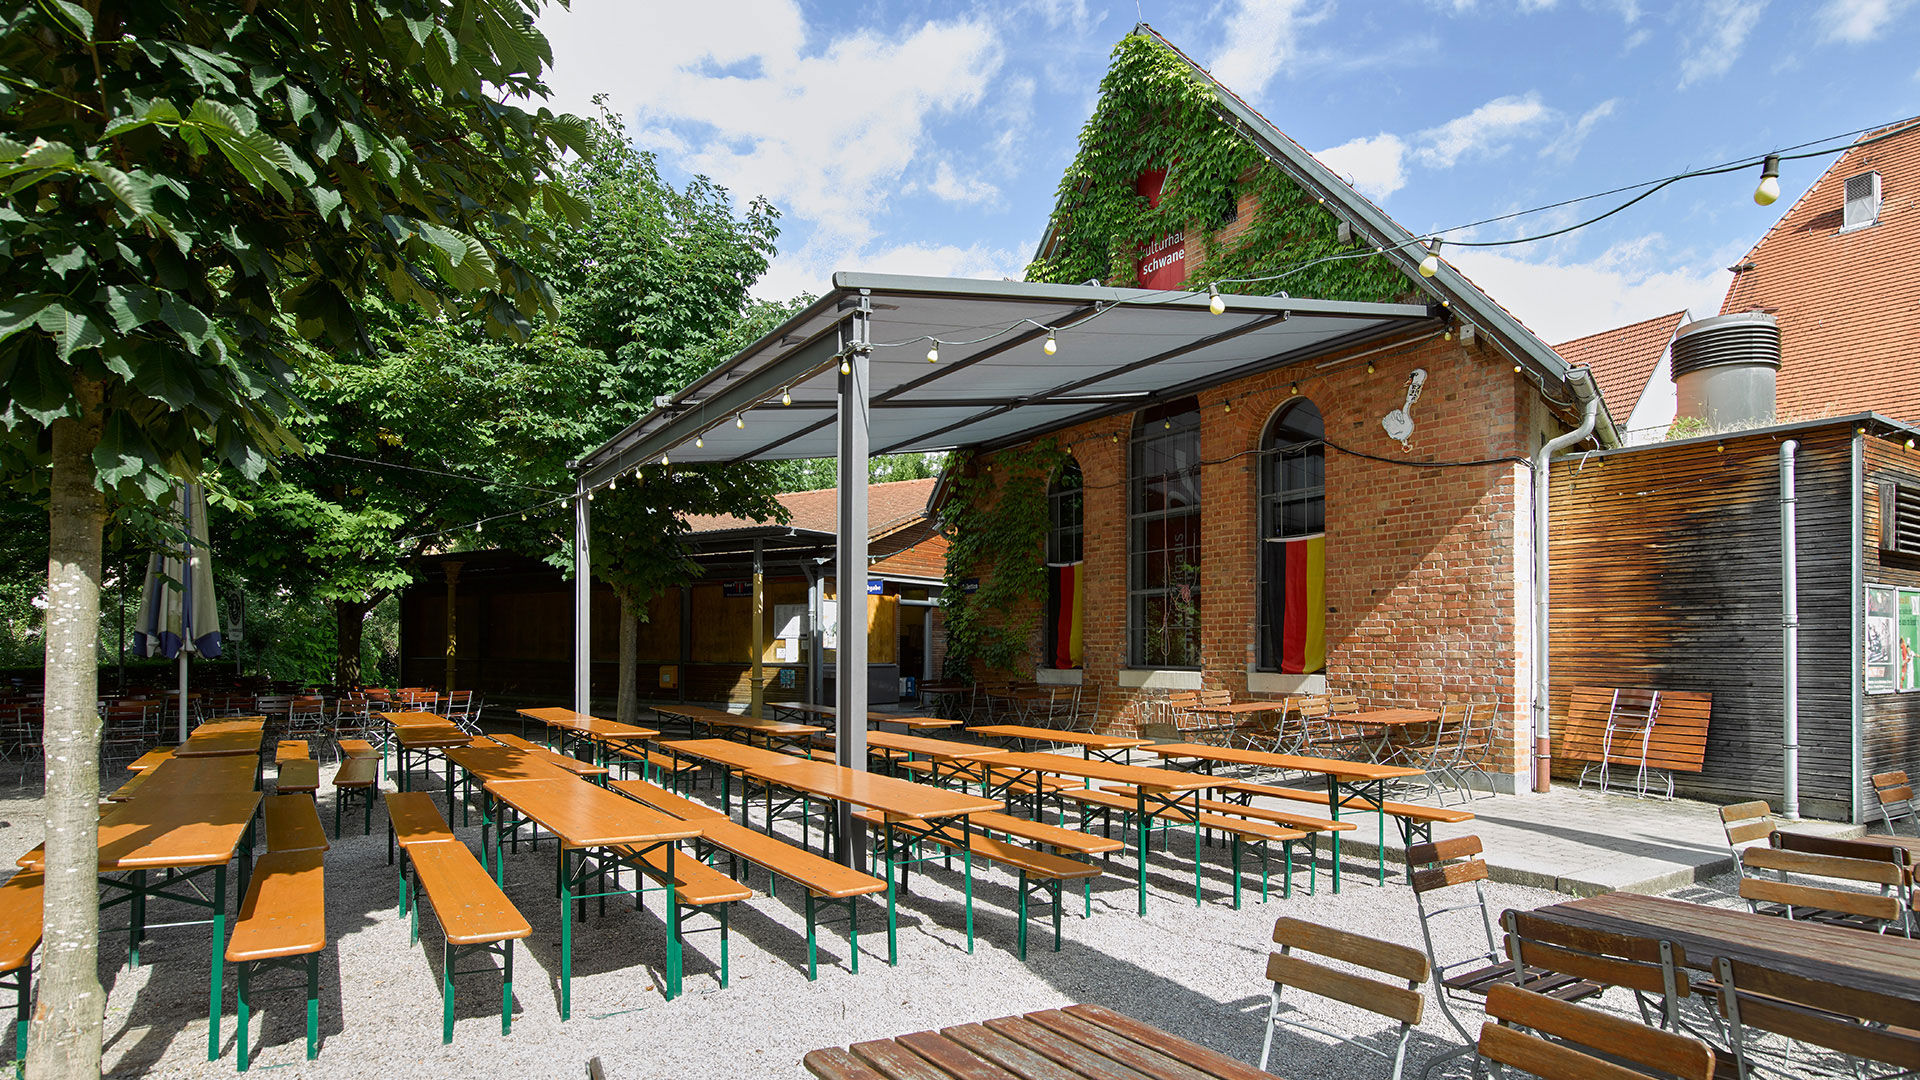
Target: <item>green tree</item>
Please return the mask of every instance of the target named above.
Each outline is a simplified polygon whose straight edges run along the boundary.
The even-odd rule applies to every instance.
[[[513,104],[546,93],[539,77],[552,56],[532,22],[537,0],[0,0],[0,252],[1,469],[48,500],[45,950],[27,1069],[34,1079],[99,1076],[103,995],[95,972],[98,720],[94,707],[102,531],[109,499],[150,505],[180,480],[222,467],[255,479],[296,442],[287,425],[292,373],[304,362],[296,334],[344,351],[365,345],[353,302],[374,282],[400,300],[481,313],[497,331],[522,331],[546,293],[501,244],[538,245],[531,205],[562,219],[578,209],[545,181],[560,152],[580,139],[581,121]]]

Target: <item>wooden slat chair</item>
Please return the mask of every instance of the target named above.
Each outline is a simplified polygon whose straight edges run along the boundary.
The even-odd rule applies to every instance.
[[[1683,1003],[1694,998],[1694,987],[1686,967],[1685,952],[1673,943],[1581,927],[1572,927],[1538,917],[1532,913],[1509,909],[1503,913],[1502,922],[1516,982],[1529,970],[1544,970],[1574,976],[1589,982],[1632,991],[1643,1022],[1669,1030],[1681,1029]]]
[[[1474,1034],[1455,1012],[1456,1007],[1479,1006],[1494,987],[1513,984],[1566,1001],[1577,1001],[1603,993],[1604,987],[1574,975],[1533,968],[1517,970],[1511,962],[1501,959],[1493,931],[1494,919],[1483,888],[1489,878],[1479,837],[1470,835],[1408,847],[1406,856],[1426,953],[1431,964],[1435,1004],[1468,1045],[1431,1060],[1425,1068],[1429,1074],[1440,1061],[1473,1053]],[[1484,951],[1442,961],[1435,944],[1437,919],[1477,912],[1484,935]]]
[[[1758,800],[1721,807],[1720,814],[1729,846],[1737,856],[1742,847],[1757,841],[1765,841],[1775,833],[1776,825],[1771,815],[1771,808],[1767,802]]]
[[[1477,703],[1449,702],[1441,706],[1438,720],[1425,738],[1410,739],[1394,746],[1391,762],[1423,771],[1419,780],[1436,802],[1444,805],[1445,795],[1442,784],[1470,799],[1472,795],[1455,771],[1469,728],[1470,715]]]
[[[462,957],[475,955],[498,956],[501,961],[501,1034],[510,1034],[512,1017],[513,941],[531,936],[530,926],[464,843],[455,837],[426,792],[388,793],[386,797],[391,837],[402,850],[400,902],[402,914],[410,914],[409,944],[418,942],[418,894],[424,892],[442,928],[443,1044],[452,1043],[454,1023],[454,976],[493,970],[492,966],[458,971],[457,964]],[[409,870],[414,886],[408,888]]]
[[[1895,929],[1911,937],[1906,890],[1909,878],[1904,866],[1892,862],[1840,857],[1754,845],[1741,852],[1739,894],[1753,912],[1883,933]],[[1841,882],[1879,887],[1878,894],[1834,884]],[[1820,885],[1791,880],[1787,877],[1822,879]],[[1759,877],[1754,870],[1773,871],[1777,878]]]
[[[1761,966],[1719,957],[1715,963],[1721,1007],[1740,1080],[1758,1072],[1794,1076],[1827,1075],[1857,1077],[1863,1074],[1860,1062],[1876,1062],[1893,1066],[1904,1076],[1920,1070],[1920,1001],[1859,986],[1837,984],[1792,974],[1774,965]],[[1816,1046],[1845,1056],[1841,1063],[1811,1061],[1809,1053]],[[1788,1039],[1786,1059],[1780,1061],[1765,1034]]]
[[[1903,819],[1920,832],[1920,811],[1914,804],[1912,787],[1906,771],[1895,771],[1872,775],[1877,805],[1884,824],[1890,835],[1901,835],[1897,823]]]
[[[1412,948],[1287,917],[1277,919],[1271,938],[1281,949],[1269,955],[1265,974],[1272,984],[1260,1064],[1264,1071],[1271,1056],[1274,1030],[1282,1024],[1331,1037],[1392,1062],[1391,1078],[1400,1080],[1411,1033],[1423,1016],[1425,1001],[1421,988],[1432,972],[1429,957]],[[1373,1045],[1367,1040],[1280,1013],[1283,991],[1290,988],[1363,1009],[1398,1022],[1398,1033],[1389,1050]],[[1301,953],[1324,957],[1388,978],[1376,978],[1328,966]]]
[[[249,1027],[253,996],[252,977],[274,970],[293,970],[304,974],[307,1028],[306,1059],[316,1059],[319,1047],[319,955],[326,947],[323,850],[310,848],[302,850],[271,851],[256,862],[250,884],[226,946],[225,961],[235,966],[238,1011],[237,1070],[245,1073],[250,1067]]]
[[[14,1030],[14,1060],[26,1059],[33,992],[33,958],[42,940],[44,879],[40,871],[19,870],[0,887],[0,988],[13,992]]]
[[[1626,1018],[1507,985],[1494,987],[1487,1000],[1488,1022],[1484,1024],[1476,1046],[1481,1059],[1491,1065],[1495,1077],[1505,1077],[1509,1067],[1546,1080],[1623,1080],[1654,1076],[1668,1080],[1712,1080],[1715,1072],[1715,1052],[1700,1039],[1653,1028]]]
[[[1651,776],[1648,764],[1649,749],[1658,720],[1661,694],[1658,690],[1638,688],[1616,688],[1603,734],[1600,760],[1583,768],[1577,787],[1583,787],[1589,774],[1597,771],[1599,791],[1604,794],[1608,793],[1612,764],[1634,764],[1636,757],[1635,789],[1637,796],[1646,797]],[[1671,799],[1673,786],[1671,773],[1664,773],[1667,797]]]
[[[665,814],[702,824],[703,832],[696,844],[696,854],[706,858],[723,851],[730,860],[729,873],[740,877],[737,860],[758,866],[769,874],[769,894],[777,893],[773,879],[782,877],[804,889],[806,900],[809,981],[817,978],[817,931],[821,907],[842,909],[846,915],[849,937],[849,968],[858,973],[857,898],[886,891],[886,882],[727,819],[718,811],[643,780],[620,780],[609,783],[611,789]]]

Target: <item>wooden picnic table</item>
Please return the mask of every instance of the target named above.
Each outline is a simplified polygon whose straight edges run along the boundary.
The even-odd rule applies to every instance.
[[[180,758],[222,756],[240,756],[259,753],[263,737],[260,729],[252,730],[221,730],[203,734],[197,733],[191,734],[186,742],[175,748],[173,756]]]
[[[205,721],[195,727],[189,735],[224,733],[222,732],[250,731],[259,733],[264,730],[265,716],[253,716],[251,717],[234,717]]]
[[[1041,781],[1044,775],[1067,776],[1128,785],[1134,789],[1139,914],[1146,913],[1148,836],[1151,817],[1168,811],[1193,815],[1195,891],[1196,904],[1201,903],[1202,875],[1202,833],[1198,822],[1200,793],[1213,785],[1213,778],[1175,769],[1122,764],[1095,758],[1076,759],[1063,754],[1012,752],[988,761],[989,767],[997,773],[1010,776],[1003,788],[1009,796],[1017,792],[1024,777],[1031,777],[1035,821],[1042,820],[1041,805],[1045,790]]]
[[[618,871],[655,851],[661,852],[667,903],[667,985],[664,996],[670,999],[680,994],[681,946],[674,866],[676,843],[701,835],[701,825],[667,816],[609,790],[570,776],[550,778],[486,780],[487,811],[483,818],[483,845],[490,825],[494,837],[496,882],[502,882],[502,840],[519,829],[520,822],[510,820],[506,810],[557,838],[561,917],[561,1020],[570,1019],[573,921],[576,902],[583,917],[585,899],[631,894],[637,890],[601,891],[606,874],[618,882]]]
[[[916,854],[920,833],[895,828],[902,821],[937,823],[973,814],[1004,809],[1001,801],[809,759],[789,758],[787,764],[766,765],[746,770],[767,789],[767,826],[771,832],[776,811],[771,789],[778,787],[796,792],[804,799],[821,798],[839,807],[868,809],[880,815],[888,910],[889,964],[897,963],[896,870],[904,872],[912,863],[945,856]],[[968,952],[974,948],[973,879],[970,831],[963,827],[956,830],[964,871],[964,888]],[[835,836],[834,821],[824,824],[825,835]],[[843,862],[848,862],[849,852],[839,852]],[[743,825],[746,817],[746,802],[743,798]]]
[[[1279,1080],[1275,1075],[1098,1005],[1074,1005],[1058,1010],[1045,1010],[896,1037],[855,1043],[847,1051],[836,1047],[810,1051],[802,1061],[809,1072],[820,1080],[855,1080],[880,1076],[895,1080],[938,1080],[1016,1076],[1025,1078],[1138,1077],[1189,1080]]]
[[[682,717],[697,729],[705,727],[710,733],[716,729],[723,734],[738,733],[741,737],[739,741],[750,743],[757,737],[768,744],[791,744],[808,739],[827,730],[823,727],[750,717],[698,706],[679,706],[653,705],[657,713]]]
[[[1532,914],[1567,926],[1602,930],[1650,940],[1669,940],[1685,949],[1687,966],[1709,971],[1716,958],[1723,957],[1841,986],[1857,987],[1911,999],[1920,998],[1920,942],[1893,934],[1877,935],[1850,928],[1753,914],[1747,911],[1628,893],[1612,893],[1537,908]]]
[[[471,744],[476,738],[443,718],[428,714],[392,714],[405,717],[418,716],[431,716],[435,722],[395,722],[393,738],[398,747],[399,759],[399,786],[402,791],[411,790],[411,775],[414,756],[418,755],[431,777],[431,757],[436,752],[443,752],[447,749]]]
[[[1228,718],[1229,723],[1213,728],[1193,730],[1216,730],[1220,727],[1231,728],[1237,726],[1245,717],[1277,712],[1284,713],[1294,707],[1291,701],[1284,700],[1256,700],[1216,704],[1198,704],[1183,706],[1186,713]]]
[[[559,752],[569,752],[569,743],[588,742],[594,749],[594,757],[597,764],[605,765],[607,744],[641,742],[656,738],[661,734],[659,730],[607,720],[564,708],[551,707],[518,709],[519,715],[541,722],[551,731],[559,734]]]
[[[1144,752],[1167,758],[1198,759],[1209,774],[1216,763],[1235,764],[1322,775],[1325,779],[1330,818],[1338,822],[1341,804],[1351,796],[1378,807],[1386,802],[1386,784],[1392,780],[1424,775],[1421,770],[1404,766],[1248,750],[1191,743],[1160,743],[1141,748]],[[1336,830],[1332,840],[1334,892],[1338,892],[1341,884],[1340,835]],[[1385,813],[1379,814],[1380,883],[1385,884]],[[1406,838],[1411,845],[1413,838],[1409,833]]]
[[[704,739],[669,740],[661,743],[661,748],[676,758],[685,757],[712,763],[721,766],[723,814],[730,817],[732,775],[737,772],[743,775],[743,812],[747,793],[745,782],[747,771],[755,767],[784,764],[798,759],[788,754],[723,739],[708,738]]]
[[[911,731],[940,729],[961,726],[961,721],[929,716],[911,716],[875,711],[867,711],[868,725],[882,724],[903,726]],[[816,717],[831,723],[837,719],[837,707],[795,702],[768,702],[767,707],[780,712]]]
[[[916,759],[924,759],[938,763],[966,763],[996,758],[1008,753],[1003,749],[958,741],[888,732],[869,732],[865,736],[869,747],[903,752]],[[831,734],[823,737],[830,742],[835,738]]]
[[[991,725],[969,726],[968,731],[976,735],[1020,741],[1081,746],[1085,758],[1099,757],[1114,761],[1116,753],[1123,764],[1129,751],[1150,745],[1152,740],[1021,725]]]
[[[257,788],[258,760],[234,755],[174,757],[142,771],[130,782],[108,796],[109,801],[124,802],[143,797],[168,798],[190,798],[202,792],[245,793]]]
[[[140,944],[146,936],[146,902],[154,897],[210,911],[212,940],[209,992],[209,1062],[219,1058],[227,910],[227,865],[238,853],[240,860],[239,894],[244,895],[250,875],[253,824],[261,796],[257,790],[204,791],[167,788],[104,809],[98,827],[100,886],[117,895],[102,901],[102,908],[128,904],[129,966],[140,967]],[[44,844],[17,861],[22,868],[44,870]],[[198,886],[180,888],[209,873],[213,879],[211,891],[203,893]],[[149,884],[148,871],[166,871],[161,882]],[[151,771],[158,773],[182,763],[172,762]]]

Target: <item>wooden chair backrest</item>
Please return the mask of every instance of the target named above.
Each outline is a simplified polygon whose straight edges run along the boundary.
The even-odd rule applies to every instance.
[[[1489,879],[1486,865],[1480,857],[1484,848],[1477,835],[1469,835],[1415,845],[1407,849],[1408,866],[1417,868],[1410,873],[1411,888],[1421,895],[1438,889]]]
[[[1327,701],[1329,713],[1336,715],[1355,713],[1363,710],[1356,695],[1349,694],[1328,695]]]
[[[1895,815],[1913,813],[1910,804],[1913,797],[1913,792],[1906,771],[1895,771],[1881,774],[1875,774],[1872,779],[1877,799],[1884,808],[1893,811]]]
[[[1419,1024],[1426,1000],[1418,988],[1430,976],[1431,964],[1424,951],[1288,917],[1277,919],[1271,938],[1283,951],[1270,953],[1266,973],[1271,982],[1342,1002],[1408,1024]],[[1406,981],[1405,986],[1330,967],[1304,956],[1303,951]]]
[[[1772,836],[1776,828],[1771,816],[1770,805],[1764,801],[1752,801],[1723,807],[1720,812],[1729,846],[1737,848],[1742,844]]]
[[[1329,710],[1329,699],[1323,695],[1303,695],[1291,699],[1289,703],[1292,710],[1303,718],[1310,717],[1316,718],[1328,716]]]
[[[1205,706],[1214,706],[1232,704],[1232,694],[1230,690],[1222,689],[1202,689],[1198,695],[1198,704]]]
[[[1655,1029],[1618,1015],[1562,1001],[1506,984],[1492,986],[1485,1003],[1489,1022],[1484,1025],[1477,1045],[1482,1058],[1525,1071],[1544,1080],[1618,1080],[1650,1074],[1684,1080],[1712,1080],[1715,1056],[1708,1044],[1692,1037]],[[1607,1058],[1630,1062],[1644,1072],[1615,1064]],[[1523,1033],[1522,1026],[1540,1034]]]
[[[1711,693],[1663,689],[1658,692],[1658,714],[1646,747],[1648,766],[1670,771],[1699,772],[1703,770],[1711,708]],[[1613,715],[1616,696],[1630,691],[1604,687],[1576,686],[1569,691],[1564,717],[1557,719],[1553,731],[1553,758],[1576,766],[1581,762],[1599,762],[1603,756],[1606,726]],[[1624,740],[1616,739],[1612,761],[1619,764],[1640,763],[1640,738],[1636,735]]]
[[[1889,862],[1900,868],[1911,879],[1911,854],[1906,848],[1785,830],[1777,830],[1768,839],[1774,848],[1851,859]]]
[[[1903,884],[1906,876],[1900,863],[1887,859],[1867,859],[1823,854],[1777,847],[1757,845],[1744,850],[1741,855],[1742,869],[1765,869],[1777,872],[1894,887]]]
[[[1783,905],[1874,920],[1887,924],[1895,923],[1902,918],[1902,905],[1898,896],[1779,881],[1743,875],[1737,892],[1742,899],[1759,903]]]
[[[1684,968],[1684,954],[1668,942],[1582,927],[1571,927],[1525,912],[1510,909],[1502,915],[1510,958],[1527,967],[1547,969],[1605,985],[1623,987],[1647,994],[1667,994],[1669,976],[1672,980],[1672,998],[1690,997],[1690,984]]]
[[[1838,984],[1791,974],[1772,966],[1762,967],[1720,957],[1714,969],[1721,983],[1722,1011],[1741,1028],[1756,1028],[1872,1061],[1891,1064],[1908,1071],[1920,1069],[1920,1001],[1907,997],[1882,993],[1858,985]]]

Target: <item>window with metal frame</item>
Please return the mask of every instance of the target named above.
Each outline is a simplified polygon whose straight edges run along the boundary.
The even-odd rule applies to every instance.
[[[1258,637],[1259,670],[1292,674],[1317,674],[1325,671],[1325,458],[1323,417],[1313,401],[1302,398],[1286,403],[1269,422],[1260,443],[1259,548],[1260,597]]]
[[[1128,658],[1130,666],[1145,668],[1200,668],[1201,591],[1200,587],[1201,537],[1200,416],[1197,398],[1186,398],[1147,409],[1137,416],[1130,443],[1129,495]]]
[[[1059,470],[1048,488],[1049,527],[1046,544],[1048,587],[1044,666],[1059,669],[1076,669],[1082,667],[1081,636],[1081,607],[1084,590],[1084,522],[1083,477],[1079,464],[1069,457]]]

